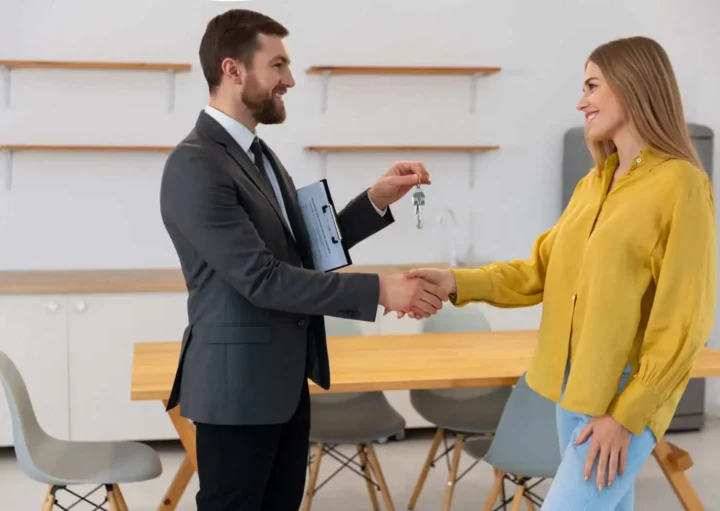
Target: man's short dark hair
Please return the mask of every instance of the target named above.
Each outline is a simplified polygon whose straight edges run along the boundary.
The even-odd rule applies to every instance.
[[[223,74],[221,67],[222,61],[227,58],[238,59],[250,68],[255,52],[259,49],[258,34],[273,35],[283,37],[287,36],[289,32],[282,24],[267,16],[255,11],[240,9],[234,9],[214,17],[208,24],[200,45],[199,56],[201,66],[211,92],[219,85]]]

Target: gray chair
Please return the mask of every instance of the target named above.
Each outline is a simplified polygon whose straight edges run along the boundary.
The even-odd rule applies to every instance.
[[[561,462],[561,458],[556,427],[556,404],[530,389],[523,375],[516,384],[504,410],[498,427],[492,440],[484,439],[471,439],[464,444],[464,451],[477,460],[483,460],[495,469],[495,483],[485,503],[485,511],[502,508],[506,510],[506,505],[512,501],[512,511],[519,511],[524,500],[529,510],[542,505],[542,498],[533,490],[540,482],[554,477]],[[516,486],[514,496],[508,499],[505,495],[505,480]],[[493,507],[498,500],[502,503],[498,508]]]
[[[310,510],[314,496],[318,490],[343,469],[349,469],[365,479],[374,511],[380,509],[376,492],[380,490],[386,509],[393,510],[394,506],[379,462],[373,446],[373,442],[404,434],[406,421],[389,403],[383,392],[360,392],[358,393],[322,394],[311,394],[311,420],[310,441],[315,444],[314,454],[310,455],[308,462],[310,473],[308,480],[302,509],[306,511]],[[331,336],[352,336],[363,335],[356,321],[333,318],[326,318],[327,333]],[[340,467],[323,482],[318,485],[318,474],[323,456],[329,456],[340,463]],[[341,445],[354,445],[356,451],[353,456],[347,456],[336,448]]]
[[[448,462],[448,480],[446,490],[444,509],[448,511],[451,506],[454,488],[458,481],[478,463],[476,462],[459,476],[458,471],[464,442],[469,438],[479,436],[490,437],[496,428],[511,391],[510,387],[482,387],[484,388],[410,390],[410,399],[415,410],[426,420],[437,427],[436,433],[407,509],[414,510],[430,469],[442,458],[446,458]],[[444,307],[436,315],[423,321],[423,331],[436,333],[486,331],[490,330],[490,325],[480,311],[471,306],[465,307]],[[448,435],[453,435],[455,440],[452,446],[447,446]],[[440,443],[444,443],[444,451],[436,457]],[[448,457],[452,451],[452,463]]]
[[[58,500],[58,492],[63,490],[79,502],[90,502],[87,497],[104,487],[106,495],[102,503],[94,504],[96,509],[104,509],[103,505],[108,504],[110,511],[128,511],[127,505],[120,490],[119,484],[150,480],[162,474],[161,459],[151,447],[136,442],[74,442],[57,439],[48,435],[39,424],[33,408],[28,390],[19,371],[7,354],[0,352],[0,380],[4,386],[11,415],[16,457],[21,468],[31,479],[49,485],[42,511],[51,511],[56,504],[63,509],[68,509],[75,504],[61,506]],[[82,496],[67,488],[74,485],[98,485],[88,494]]]

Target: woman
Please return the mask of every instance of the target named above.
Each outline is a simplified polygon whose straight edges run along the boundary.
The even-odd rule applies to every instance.
[[[584,113],[587,142],[596,166],[580,180],[569,203],[556,225],[536,239],[529,260],[495,263],[479,269],[415,270],[409,273],[441,285],[457,307],[479,300],[500,307],[521,307],[544,303],[538,345],[527,373],[527,381],[539,394],[558,402],[557,417],[562,463],[543,506],[543,510],[629,510],[633,508],[633,482],[658,439],[665,433],[689,378],[690,371],[711,330],[715,305],[716,267],[716,230],[712,187],[689,139],[675,76],[667,55],[659,44],[642,36],[611,41],[595,49],[586,63],[583,94],[576,108]]]

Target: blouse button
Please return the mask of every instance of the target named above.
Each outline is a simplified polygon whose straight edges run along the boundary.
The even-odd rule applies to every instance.
[[[636,161],[638,164],[642,163],[642,159],[641,158],[637,158]]]

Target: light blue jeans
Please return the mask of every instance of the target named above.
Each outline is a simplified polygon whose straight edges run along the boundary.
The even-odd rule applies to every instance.
[[[622,476],[617,473],[614,484],[599,491],[596,484],[597,476],[597,460],[594,465],[591,477],[588,481],[583,481],[583,472],[592,437],[588,438],[582,445],[575,445],[578,436],[593,416],[570,412],[562,408],[557,404],[557,427],[562,461],[541,509],[545,511],[632,511],[634,507],[634,482],[643,465],[654,449],[657,440],[647,426],[639,437],[633,434],[628,451],[626,469]],[[624,389],[630,373],[629,366],[622,375],[618,393]]]

